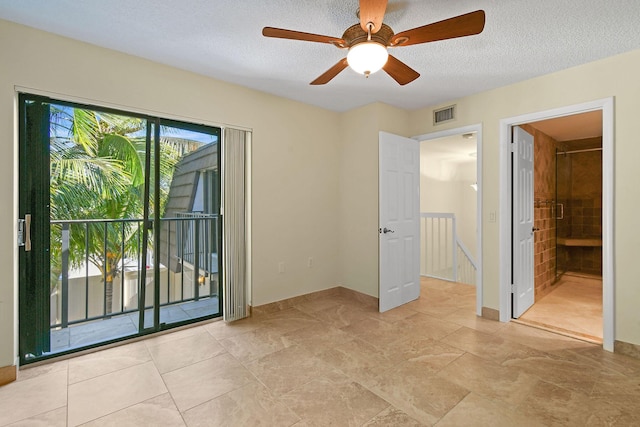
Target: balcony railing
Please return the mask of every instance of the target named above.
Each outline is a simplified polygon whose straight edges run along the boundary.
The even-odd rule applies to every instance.
[[[161,218],[160,249],[153,248],[154,236],[151,227],[152,221],[147,222],[149,239],[147,253],[142,253],[143,219],[51,220],[51,249],[52,266],[51,289],[51,328],[64,328],[81,323],[110,318],[118,315],[137,312],[143,304],[145,309],[153,307],[155,287],[155,272],[160,272],[160,307],[217,296],[218,292],[218,252],[219,220],[218,215],[183,213],[171,218]],[[143,276],[145,289],[145,300],[142,304],[140,299]],[[145,275],[141,268],[146,264]]]
[[[216,247],[218,242],[216,238],[218,226],[218,217],[210,214],[191,212],[176,213],[176,217],[180,220],[180,224],[177,228],[177,232],[178,246],[179,250],[178,255],[184,262],[193,265],[196,270],[202,268],[208,272],[218,272],[218,258],[217,250],[211,250]],[[206,221],[202,221],[203,218],[212,218],[214,222]]]

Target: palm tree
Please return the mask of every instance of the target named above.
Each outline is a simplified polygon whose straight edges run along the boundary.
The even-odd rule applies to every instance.
[[[112,313],[113,287],[114,279],[121,274],[125,258],[137,258],[145,255],[139,252],[144,202],[144,186],[146,149],[144,136],[147,122],[141,119],[77,108],[60,107],[51,105],[50,188],[51,218],[57,220],[101,220],[94,223],[68,224],[69,263],[72,268],[77,268],[89,261],[99,269],[104,281],[106,301],[106,315]],[[168,145],[161,145],[160,156],[160,213],[164,210],[168,193],[168,189],[178,157],[176,150]],[[61,271],[62,225],[54,223],[51,228],[51,248],[52,272],[56,285]],[[151,212],[155,209],[151,198]]]

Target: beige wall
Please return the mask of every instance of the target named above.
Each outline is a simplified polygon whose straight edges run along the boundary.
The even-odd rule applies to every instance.
[[[640,207],[640,194],[634,186],[638,179],[637,161],[640,157],[640,145],[637,134],[637,118],[640,107],[640,51],[638,50],[468,97],[454,101],[458,106],[458,117],[455,122],[436,127],[432,125],[432,108],[411,112],[411,134],[416,135],[479,123],[483,123],[483,212],[485,220],[483,227],[483,251],[484,255],[483,274],[483,306],[499,310],[499,219],[494,223],[488,222],[489,212],[499,212],[499,121],[504,118],[562,107],[614,96],[615,100],[614,183],[615,212],[614,216],[615,294],[615,339],[640,345],[640,288],[637,284],[636,260],[640,238],[640,230],[636,225],[637,211]]]
[[[378,183],[379,149],[378,140],[379,130],[407,136],[408,112],[380,103],[375,103],[343,114],[341,120],[341,131],[342,145],[339,153],[340,173],[340,271],[341,283],[345,286],[369,295],[378,297],[378,230],[379,226],[378,199]]]
[[[124,109],[143,110],[162,116],[181,118],[188,121],[236,125],[253,129],[253,304],[258,305],[335,286],[338,282],[338,179],[340,168],[337,162],[340,143],[340,116],[336,113],[222,82],[141,59],[31,29],[0,20],[0,141],[4,152],[0,159],[0,199],[14,201],[13,210],[8,202],[0,212],[0,269],[4,274],[4,280],[0,281],[0,367],[13,364],[16,355],[17,329],[16,293],[17,279],[17,250],[16,246],[17,190],[16,85],[92,102],[117,105]],[[278,273],[278,262],[285,262],[285,273]],[[313,267],[307,267],[307,257],[314,257]]]

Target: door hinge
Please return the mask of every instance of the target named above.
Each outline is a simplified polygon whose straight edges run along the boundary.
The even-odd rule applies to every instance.
[[[516,141],[512,141],[510,145],[510,151],[513,153],[517,152],[516,151]]]
[[[30,236],[31,220],[31,214],[26,214],[24,219],[18,219],[18,246],[24,246],[26,251],[31,251],[31,240]]]
[[[515,293],[515,284],[511,284],[510,287],[512,295],[513,294]]]

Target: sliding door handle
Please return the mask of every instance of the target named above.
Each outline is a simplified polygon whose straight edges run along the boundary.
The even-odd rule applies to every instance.
[[[25,251],[31,251],[31,238],[30,234],[31,222],[31,214],[27,214],[25,215],[24,230],[24,241]]]

